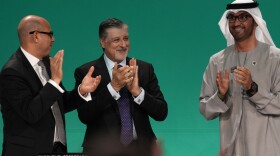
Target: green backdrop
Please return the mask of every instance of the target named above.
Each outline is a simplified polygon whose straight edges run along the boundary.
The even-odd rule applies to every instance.
[[[158,137],[163,143],[164,156],[216,156],[219,149],[219,130],[218,120],[206,121],[199,113],[199,103],[198,99],[201,85],[202,75],[211,55],[227,46],[225,40],[217,24],[225,10],[226,4],[232,2],[231,0],[129,0],[39,0],[0,0],[0,63],[1,67],[19,46],[17,35],[17,26],[20,20],[26,15],[33,14],[44,17],[50,22],[55,35],[55,42],[51,53],[52,57],[60,49],[65,49],[65,55],[63,68],[64,72],[63,82],[68,90],[72,89],[75,82],[73,74],[75,68],[86,62],[98,58],[102,53],[98,38],[98,27],[100,22],[110,17],[116,17],[128,23],[131,42],[131,48],[129,56],[150,62],[154,65],[155,71],[158,77],[160,86],[168,103],[169,111],[167,119],[162,122],[156,122],[152,120],[153,129]],[[280,45],[280,19],[279,0],[259,0],[261,10],[273,39],[276,45]],[[69,152],[80,152],[84,134],[85,126],[78,120],[77,111],[66,114],[67,133]],[[2,140],[3,123],[1,119],[0,124],[0,140]]]

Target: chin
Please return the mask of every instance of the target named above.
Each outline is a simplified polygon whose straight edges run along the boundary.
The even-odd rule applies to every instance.
[[[122,61],[122,60],[126,59],[127,55],[127,51],[124,55],[124,53],[115,55],[115,59],[118,60]]]

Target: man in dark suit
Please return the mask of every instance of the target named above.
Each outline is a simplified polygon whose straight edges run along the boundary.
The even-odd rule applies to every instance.
[[[98,153],[100,149],[98,145],[102,145],[102,142],[109,142],[114,148],[119,146],[127,149],[131,148],[136,149],[138,154],[141,151],[150,151],[151,146],[156,142],[156,137],[152,129],[149,119],[150,117],[158,121],[162,121],[167,117],[168,107],[160,88],[152,64],[137,60],[127,57],[130,46],[128,31],[128,25],[118,19],[112,18],[102,22],[99,27],[99,35],[100,41],[104,54],[98,59],[87,63],[76,69],[75,74],[76,82],[76,86],[81,83],[82,78],[86,75],[86,71],[92,66],[96,67],[93,76],[98,75],[102,75],[102,80],[96,90],[91,94],[92,100],[89,104],[79,108],[78,111],[79,118],[87,127],[83,144],[85,154],[92,152]],[[121,105],[125,105],[125,96],[129,107],[124,109]],[[107,152],[110,148],[106,146]]]
[[[15,52],[4,66],[0,74],[0,97],[1,109],[4,125],[3,134],[3,147],[2,156],[34,156],[40,153],[67,153],[65,133],[65,122],[64,113],[71,111],[86,102],[87,98],[86,94],[95,90],[100,81],[101,77],[91,78],[94,68],[92,66],[83,79],[79,87],[70,92],[66,91],[61,83],[62,77],[63,50],[61,50],[51,59],[49,55],[54,39],[50,25],[46,19],[38,16],[31,15],[23,18],[20,22],[18,28],[18,33],[20,44],[20,48]]]

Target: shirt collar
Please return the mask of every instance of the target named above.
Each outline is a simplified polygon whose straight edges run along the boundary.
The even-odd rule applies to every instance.
[[[33,68],[36,64],[37,66],[37,64],[40,60],[34,56],[29,53],[21,47],[20,47],[23,53]]]
[[[109,71],[113,69],[114,67],[115,62],[114,62],[107,57],[105,53],[104,54],[104,58],[107,68]],[[125,66],[126,64],[126,59],[124,59],[120,64],[119,62],[120,65]]]

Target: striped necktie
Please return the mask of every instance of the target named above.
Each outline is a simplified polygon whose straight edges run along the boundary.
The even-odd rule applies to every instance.
[[[66,145],[66,141],[65,130],[64,126],[61,112],[57,101],[55,101],[52,107],[52,112],[54,116],[55,120],[56,128],[56,136],[55,141],[60,141],[62,144]],[[40,66],[42,70],[42,74],[46,80],[47,81],[49,80],[49,76],[46,70],[46,68],[43,62],[43,61],[40,60],[38,63],[39,67]]]

